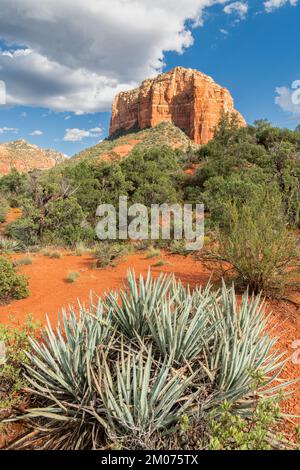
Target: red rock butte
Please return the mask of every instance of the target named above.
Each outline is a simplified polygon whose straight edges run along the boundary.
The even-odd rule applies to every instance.
[[[246,122],[240,113],[235,110],[233,98],[228,90],[215,83],[212,78],[196,70],[177,67],[169,72],[161,74],[156,78],[143,81],[140,87],[126,92],[121,92],[116,96],[113,104],[110,128],[110,137],[122,130],[151,128],[164,121],[170,121],[183,130],[196,144],[204,144],[213,138],[215,130],[223,113],[236,113],[240,126],[245,126]]]

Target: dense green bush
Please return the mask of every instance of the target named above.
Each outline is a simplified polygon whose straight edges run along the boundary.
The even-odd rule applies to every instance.
[[[162,147],[156,146],[146,151],[135,151],[121,163],[121,168],[128,182],[128,195],[131,201],[147,205],[148,207],[152,204],[158,203],[158,204],[167,202],[172,203],[180,200],[180,192],[176,187],[174,175],[180,168],[177,153],[168,147]]]
[[[52,244],[57,245],[73,246],[83,238],[91,237],[88,227],[84,225],[84,217],[82,209],[74,197],[70,197],[66,199],[59,198],[55,201],[51,201],[45,206],[38,207],[29,199],[23,200],[23,216],[6,227],[6,234],[18,242],[25,247],[30,247],[42,243],[46,245]]]
[[[0,256],[0,302],[2,303],[7,302],[12,299],[19,299],[26,298],[29,294],[28,288],[28,284],[26,278],[22,275],[18,275],[12,263],[6,259]]]
[[[36,427],[36,447],[46,449],[99,449],[114,446],[137,449],[172,448],[178,444],[176,436],[187,418],[194,430],[203,429],[194,436],[204,447],[208,438],[202,440],[203,430],[210,433],[208,422],[222,418],[221,404],[229,401],[231,414],[250,419],[257,404],[257,397],[275,396],[285,384],[281,382],[278,389],[277,376],[285,362],[275,349],[276,341],[267,335],[268,320],[259,298],[250,298],[246,293],[238,307],[233,287],[228,290],[224,285],[221,292],[213,292],[209,286],[205,290],[197,288],[192,292],[169,276],[154,280],[149,272],[147,279],[135,279],[134,273],[129,273],[126,287],[123,292],[112,292],[96,305],[92,298],[89,310],[79,303],[79,313],[73,308],[60,319],[57,332],[48,324],[42,343],[32,339],[26,375],[35,404],[23,417]]]
[[[228,203],[234,203],[238,206],[242,205],[255,196],[255,194],[263,192],[266,187],[271,188],[273,185],[274,191],[278,191],[277,185],[266,179],[265,174],[259,169],[253,169],[242,173],[232,173],[229,177],[219,176],[214,176],[207,180],[204,185],[204,191],[202,195],[204,201],[205,207],[209,208],[210,214],[210,221],[213,227],[224,222],[224,217]]]
[[[29,216],[22,217],[16,220],[7,226],[5,231],[6,235],[10,237],[17,242],[19,246],[25,248],[37,245],[39,241],[39,238],[37,233],[38,229],[38,226],[35,220],[29,215]]]
[[[257,405],[254,409],[250,420],[245,419],[231,412],[231,404],[225,401],[221,407],[221,412],[217,419],[212,419],[209,425],[210,429],[210,433],[208,445],[208,450],[271,450],[277,447],[283,449],[292,445],[285,441],[282,435],[276,432],[273,433],[272,440],[270,437],[272,427],[276,429],[276,424],[279,417],[280,419],[280,407],[276,400],[258,400]]]
[[[71,198],[51,203],[49,209],[49,213],[45,219],[43,233],[43,241],[47,244],[60,244],[68,246],[73,246],[80,241],[82,233],[82,225],[84,218],[83,211],[75,198],[71,197]]]
[[[10,203],[11,207],[18,207],[21,202],[22,198],[29,189],[28,183],[28,179],[27,175],[21,174],[17,172],[14,168],[9,174],[0,177],[0,193],[4,194]]]

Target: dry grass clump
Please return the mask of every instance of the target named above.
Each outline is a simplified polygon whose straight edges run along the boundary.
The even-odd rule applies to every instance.
[[[78,272],[70,272],[66,278],[65,281],[68,283],[72,283],[76,282],[80,275]]]

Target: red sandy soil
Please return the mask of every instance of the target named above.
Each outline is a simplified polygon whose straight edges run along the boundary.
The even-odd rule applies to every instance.
[[[117,146],[112,149],[114,153],[118,154],[122,158],[128,155],[133,149],[137,144],[141,142],[141,140],[135,139],[131,139],[125,144]]]
[[[199,168],[202,168],[204,166],[204,162],[201,162],[197,164],[193,164],[188,168],[184,170],[184,173],[188,175],[194,176]]]
[[[88,304],[91,291],[96,295],[100,295],[111,289],[121,288],[128,269],[133,267],[137,276],[141,273],[145,276],[150,266],[152,272],[156,277],[160,272],[167,273],[172,273],[184,283],[193,286],[197,284],[206,285],[213,273],[205,269],[201,261],[195,261],[191,254],[187,257],[162,253],[159,258],[147,259],[143,252],[126,256],[117,266],[100,269],[93,268],[93,260],[91,255],[75,256],[64,253],[60,259],[52,259],[41,254],[30,255],[33,259],[32,265],[23,266],[18,270],[29,277],[30,296],[26,299],[11,302],[8,306],[0,306],[0,323],[7,324],[12,321],[10,316],[14,316],[14,321],[22,323],[28,314],[31,314],[45,324],[45,315],[47,314],[52,324],[56,325],[58,312],[63,308],[71,304],[76,305],[78,298],[82,302]],[[287,353],[289,360],[283,375],[285,379],[294,379],[300,376],[300,353],[298,357],[299,364],[293,364],[291,357],[297,351],[291,347],[294,340],[300,340],[300,291],[293,295],[293,302],[285,301],[267,301],[267,309],[272,311],[272,323],[275,327],[271,331],[272,335],[282,337],[279,341],[279,348]],[[294,415],[300,415],[300,386],[297,385],[299,391],[283,404],[283,411]],[[72,284],[68,284],[65,280],[69,273],[74,271],[80,273],[78,280]],[[162,259],[167,264],[157,267],[153,266],[158,259]],[[13,260],[25,256],[24,255],[13,255]]]
[[[193,176],[196,172],[196,170],[194,166],[189,168],[188,168],[184,170],[184,173],[188,175],[192,175]]]
[[[125,157],[134,149],[137,144],[141,142],[141,140],[135,139],[130,139],[126,144],[120,145],[117,146],[112,148],[109,153],[100,155],[100,160],[103,161],[111,161],[111,157],[110,152],[114,152],[113,153],[118,155],[118,157],[123,158]]]
[[[97,269],[93,268],[94,259],[90,255],[76,256],[64,253],[61,259],[52,259],[41,254],[29,255],[33,260],[32,264],[19,268],[19,272],[28,276],[29,280],[30,296],[25,299],[11,302],[8,306],[0,306],[0,323],[6,323],[10,322],[9,316],[13,316],[15,321],[23,323],[26,315],[30,314],[44,323],[46,313],[52,323],[56,323],[58,310],[71,304],[77,304],[77,299],[88,304],[91,291],[96,295],[100,295],[111,289],[120,288],[129,268],[134,268],[136,275],[142,274],[146,276],[149,266],[156,277],[160,272],[173,273],[184,282],[193,286],[197,284],[207,284],[212,272],[205,270],[200,262],[194,260],[192,256],[187,257],[163,254],[158,258],[147,259],[144,253],[132,254],[121,260],[117,267],[110,267],[103,269]],[[64,281],[70,272],[76,272],[80,273],[79,279],[71,285]],[[152,267],[159,258],[167,263],[163,266]],[[18,259],[25,256],[21,255],[15,255],[10,259]]]

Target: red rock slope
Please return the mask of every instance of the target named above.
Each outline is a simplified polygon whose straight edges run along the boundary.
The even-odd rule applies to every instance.
[[[51,168],[65,160],[66,156],[54,150],[48,149],[42,149],[23,140],[16,140],[18,141],[0,143],[0,176],[9,173],[13,168],[21,172],[28,172],[37,169],[43,170]]]

